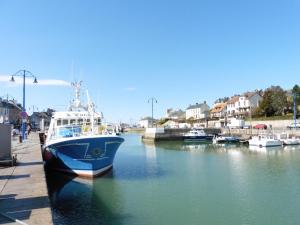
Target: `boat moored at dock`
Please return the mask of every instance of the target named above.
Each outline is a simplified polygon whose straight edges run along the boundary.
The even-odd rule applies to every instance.
[[[240,141],[241,140],[237,137],[233,136],[215,136],[213,140],[214,145],[215,144],[222,143],[239,143]]]
[[[249,146],[267,147],[282,146],[283,142],[281,140],[277,139],[277,137],[273,135],[259,135],[257,136],[253,136],[249,141]]]
[[[191,130],[185,134],[183,140],[186,142],[208,142],[212,141],[213,137],[213,135],[208,134],[207,135],[203,129],[193,129]]]
[[[290,137],[289,134],[285,133],[280,133],[282,134],[277,134],[277,138],[284,143],[282,144],[285,145],[299,145],[300,143],[300,139],[293,136],[294,137]]]
[[[72,173],[82,176],[86,176],[91,177],[99,175],[112,167],[115,155],[120,145],[124,140],[123,138],[114,134],[108,134],[104,130],[102,124],[102,115],[95,112],[93,103],[88,99],[88,103],[86,107],[82,106],[79,99],[80,93],[81,82],[72,84],[76,92],[76,97],[68,111],[62,112],[54,112],[51,121],[45,145],[43,147],[43,157],[46,162],[46,167],[54,170]]]

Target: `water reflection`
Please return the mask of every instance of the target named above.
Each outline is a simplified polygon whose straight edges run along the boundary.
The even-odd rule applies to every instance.
[[[214,152],[224,152],[235,151],[238,149],[244,149],[247,147],[245,146],[240,144],[232,143],[214,144],[210,143],[197,143],[178,141],[163,141],[159,142],[153,142],[145,143],[146,147],[150,149],[161,149],[173,151],[187,151],[193,153]]]
[[[148,157],[152,156],[156,158],[156,153],[157,149],[161,149],[173,151],[187,151],[193,153],[202,153],[206,152],[221,153],[238,154],[242,152],[246,154],[261,153],[265,154],[270,155],[284,154],[283,150],[286,151],[293,151],[300,150],[300,145],[280,146],[269,147],[249,146],[244,144],[234,143],[217,144],[207,143],[188,143],[181,141],[163,141],[159,142],[153,142],[145,143],[149,152],[147,152]]]
[[[47,177],[49,194],[53,213],[54,224],[110,224],[115,225],[123,224],[122,221],[126,221],[129,216],[124,215],[118,207],[114,207],[111,203],[112,196],[119,196],[118,199],[122,199],[118,190],[112,183],[106,184],[105,178],[112,176],[111,172],[103,176],[101,181],[98,179],[91,180],[54,172],[48,172]]]
[[[216,145],[210,144],[177,142],[141,143],[139,135],[127,135],[125,143],[121,147],[115,159],[113,170],[101,177],[93,180],[87,180],[56,173],[48,175],[49,192],[53,209],[54,224],[114,224],[118,225],[147,224],[163,225],[168,224],[176,225],[189,224],[213,224],[217,225],[230,224],[234,225],[247,224],[263,224],[267,225],[298,224],[300,220],[299,214],[300,202],[300,150],[300,146],[290,146],[279,148],[251,148],[247,146],[234,144],[226,144]]]
[[[199,152],[203,152],[209,148],[207,143],[188,143],[181,141],[163,141],[159,142],[150,142],[144,143],[147,147],[148,148],[161,149],[174,151],[182,151]]]
[[[269,147],[265,147],[253,146],[249,146],[249,150],[256,152],[258,152],[268,154],[278,154],[282,153],[283,149],[283,147],[279,146]]]
[[[287,145],[289,146],[284,146],[284,150],[288,151],[292,151],[299,150],[300,152],[300,145]]]

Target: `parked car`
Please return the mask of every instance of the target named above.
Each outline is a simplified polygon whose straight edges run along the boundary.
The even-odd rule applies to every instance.
[[[265,124],[258,124],[253,127],[256,129],[267,129],[268,126]]]
[[[250,129],[251,127],[251,125],[247,125],[243,126],[243,129]]]
[[[292,123],[286,127],[290,129],[297,127],[295,128],[300,128],[300,123],[297,122],[295,125],[295,122]]]

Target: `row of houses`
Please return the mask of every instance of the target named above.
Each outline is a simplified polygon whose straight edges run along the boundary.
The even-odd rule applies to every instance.
[[[33,128],[37,130],[42,130],[42,131],[48,128],[49,127],[52,115],[52,113],[55,111],[52,109],[47,109],[47,111],[39,112],[33,112],[31,116],[30,117],[30,123],[32,127]]]
[[[252,92],[247,92],[243,94],[239,95],[235,95],[225,101],[218,101],[210,108],[206,101],[202,103],[197,103],[193,105],[189,105],[185,111],[181,110],[168,109],[164,119],[186,124],[186,122],[206,122],[206,124],[208,120],[213,120],[220,121],[220,126],[224,126],[225,123],[232,118],[243,118],[252,114],[259,105],[262,99],[262,92],[257,90]],[[150,122],[146,117],[145,119],[141,120],[140,126],[145,127],[149,126]]]
[[[6,99],[0,98],[0,123],[6,123],[15,124],[17,123],[20,116],[20,114],[22,110],[22,106],[19,104],[13,99]]]
[[[21,120],[21,116],[22,108],[21,104],[17,103],[17,101],[13,99],[11,99],[5,98],[7,99],[0,98],[0,123],[11,124],[15,127],[16,127],[20,126]],[[50,109],[46,109],[48,110],[44,112],[33,112],[32,115],[27,118],[28,123],[30,123],[32,128],[39,130],[43,130],[49,127],[50,122],[52,114],[54,110]]]

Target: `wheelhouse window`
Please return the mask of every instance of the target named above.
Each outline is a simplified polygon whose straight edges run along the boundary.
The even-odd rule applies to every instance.
[[[97,120],[97,125],[101,125],[101,119],[99,117]]]
[[[63,126],[64,125],[68,125],[69,123],[69,121],[65,119],[62,121]]]
[[[61,119],[58,119],[57,122],[57,126],[61,126],[62,122]]]
[[[76,120],[75,119],[71,119],[70,121],[70,125],[75,125],[76,124]]]
[[[78,119],[78,124],[81,125],[83,124],[83,119]]]
[[[86,124],[89,125],[90,125],[90,119],[87,119]]]

